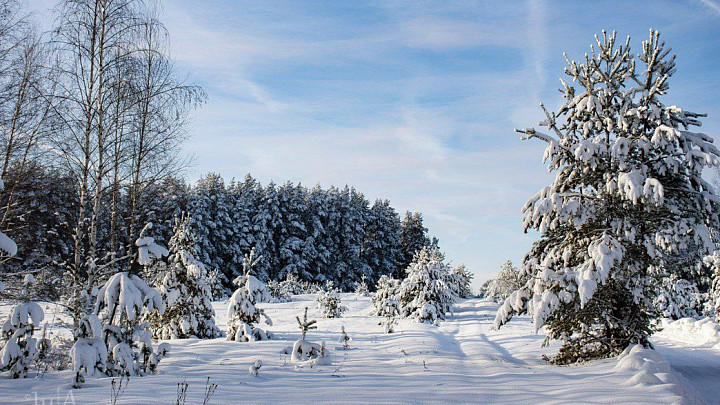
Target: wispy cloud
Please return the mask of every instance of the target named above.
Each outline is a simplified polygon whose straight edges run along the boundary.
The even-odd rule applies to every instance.
[[[708,0],[695,0],[699,3],[703,5],[714,12],[718,15],[720,15],[720,4],[715,2],[716,1]]]

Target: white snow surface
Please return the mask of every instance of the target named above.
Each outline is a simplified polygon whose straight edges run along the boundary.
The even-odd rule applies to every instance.
[[[678,374],[675,361],[696,348],[683,341],[669,339],[669,327],[653,340],[657,351],[631,347],[621,359],[607,359],[580,365],[560,367],[547,364],[541,358],[542,354],[553,355],[558,345],[542,348],[543,333],[535,335],[530,317],[520,316],[499,330],[492,329],[492,324],[498,304],[472,298],[455,304],[454,314],[436,326],[415,323],[408,319],[400,319],[394,333],[385,335],[381,317],[369,315],[373,308],[370,298],[351,294],[340,294],[348,310],[342,318],[323,319],[314,305],[315,295],[294,296],[291,302],[259,304],[276,321],[270,329],[275,335],[275,339],[255,342],[234,342],[221,338],[209,340],[190,339],[161,341],[172,345],[172,352],[158,365],[158,374],[133,378],[117,404],[175,404],[177,384],[185,381],[189,384],[187,404],[201,403],[207,377],[219,386],[209,404],[268,403],[523,403],[568,404],[590,403],[607,404],[706,404],[691,378],[717,383],[720,351],[704,346],[706,359],[691,377]],[[28,379],[12,380],[5,374],[0,375],[0,404],[31,404],[45,402],[85,404],[108,403],[112,378],[91,376],[81,390],[71,389],[72,370],[48,372],[35,379],[32,370]],[[301,316],[305,307],[309,307],[308,318],[317,320],[318,329],[309,331],[305,339],[312,342],[338,342],[343,327],[354,340],[346,351],[339,343],[327,343],[330,365],[311,365],[293,363],[284,351],[302,336],[294,317]],[[214,306],[218,326],[226,331],[226,302],[215,302]],[[248,374],[248,365],[262,361],[262,368],[256,377]],[[58,312],[56,304],[41,304],[50,319]],[[10,305],[0,304],[0,316],[5,316],[11,309]],[[70,333],[52,327],[53,333]]]
[[[697,390],[706,403],[713,404],[720,404],[720,325],[709,318],[698,320],[690,318],[685,318],[675,321],[663,320],[660,325],[664,329],[653,336],[652,341],[658,352],[670,362],[673,370],[680,374],[686,379],[689,386]]]

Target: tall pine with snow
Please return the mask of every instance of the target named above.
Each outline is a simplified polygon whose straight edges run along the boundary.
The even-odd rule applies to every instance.
[[[675,59],[653,30],[638,55],[631,53],[628,41],[618,46],[615,34],[603,34],[582,61],[569,61],[565,70],[572,84],[562,81],[564,104],[554,113],[541,106],[547,117],[540,125],[547,127],[547,134],[531,128],[520,130],[524,139],[536,138],[547,143],[544,159],[556,179],[531,198],[523,208],[523,227],[540,231],[540,238],[525,257],[523,271],[532,277],[524,286],[510,295],[498,312],[495,323],[499,327],[514,315],[526,312],[531,315],[536,329],[546,325],[549,339],[560,339],[563,344],[553,362],[561,364],[616,355],[630,344],[648,345],[652,319],[657,313],[652,303],[659,279],[675,274],[681,277],[690,277],[697,264],[713,247],[708,227],[717,227],[720,201],[702,175],[704,167],[718,166],[718,152],[709,136],[689,131],[690,127],[700,125],[701,114],[692,113],[675,106],[666,106],[661,100],[669,88],[669,79],[675,71]]]
[[[167,266],[157,289],[162,296],[165,303],[165,310],[162,314],[156,313],[151,314],[153,337],[161,339],[174,339],[195,337],[200,338],[214,338],[219,336],[220,332],[215,324],[212,303],[212,293],[206,281],[207,273],[204,264],[196,258],[196,241],[188,217],[176,220],[174,234],[169,243],[170,255]]]
[[[394,274],[395,278],[403,278],[405,269],[411,264],[417,252],[426,246],[430,246],[431,242],[427,235],[428,229],[424,227],[423,222],[422,214],[418,212],[413,213],[407,211],[401,223],[400,235],[401,251],[400,263]]]

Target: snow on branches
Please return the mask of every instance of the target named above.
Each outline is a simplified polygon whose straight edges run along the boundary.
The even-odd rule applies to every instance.
[[[321,311],[322,316],[325,318],[339,318],[347,309],[346,307],[341,305],[341,299],[339,295],[339,290],[334,287],[334,283],[332,281],[328,281],[326,285],[325,290],[319,293],[317,299],[317,303],[318,307]]]
[[[44,349],[42,345],[46,343],[43,339],[38,340],[32,335],[44,319],[44,313],[41,307],[37,303],[29,301],[27,292],[29,285],[33,280],[32,276],[25,278],[22,302],[15,305],[0,330],[0,339],[5,341],[0,352],[0,370],[9,372],[12,378],[26,378],[31,365],[44,355]]]
[[[196,259],[195,236],[189,225],[189,219],[184,217],[181,221],[176,219],[174,234],[170,241],[171,255],[158,289],[166,305],[166,309],[162,314],[156,313],[150,316],[151,324],[154,337],[162,339],[173,339],[195,337],[203,339],[219,337],[221,333],[215,324],[212,303],[212,294],[210,288],[206,283],[206,270],[204,264]]]
[[[407,269],[407,276],[400,285],[397,297],[400,304],[400,309],[403,316],[411,318],[418,322],[425,322],[433,324],[445,318],[445,314],[450,311],[456,298],[448,282],[452,270],[444,261],[444,256],[436,246],[428,246],[417,252],[413,261]]]
[[[265,317],[266,324],[272,325],[271,319],[265,314],[264,310],[256,307],[258,303],[271,301],[271,295],[264,284],[251,274],[253,268],[259,258],[254,258],[254,248],[250,253],[245,255],[243,263],[244,274],[233,281],[240,287],[231,296],[227,312],[228,320],[228,332],[227,339],[242,342],[271,339],[273,334],[255,326],[260,320],[261,316]]]
[[[649,39],[644,41],[639,56],[630,52],[629,39],[623,44],[617,45],[615,33],[601,35],[583,61],[567,61],[565,72],[572,81],[562,81],[564,104],[554,113],[540,105],[547,118],[540,123],[549,133],[530,128],[515,131],[523,134],[522,139],[536,138],[548,143],[543,159],[555,176],[554,181],[531,198],[523,208],[523,228],[538,230],[541,236],[526,256],[522,270],[530,281],[508,297],[498,312],[495,324],[499,327],[515,314],[529,312],[537,328],[547,325],[550,338],[561,339],[564,344],[554,362],[567,363],[583,359],[615,355],[631,344],[649,345],[650,319],[655,315],[652,303],[660,278],[685,273],[714,248],[708,230],[719,225],[720,199],[702,176],[703,168],[717,167],[720,153],[708,135],[689,131],[690,126],[700,126],[699,114],[663,104],[661,100],[669,88],[669,79],[675,71],[675,60],[657,32],[651,30]]]
[[[80,388],[88,375],[129,376],[143,375],[154,371],[159,361],[168,351],[167,347],[160,347],[157,352],[152,352],[152,336],[147,318],[164,313],[165,304],[161,294],[136,275],[128,272],[120,272],[111,276],[94,295],[96,299],[92,312],[84,315],[79,321],[75,332],[76,340],[70,351],[75,375],[72,387]],[[160,247],[150,247],[154,242],[151,237],[140,244],[160,254],[145,257],[151,259],[162,256]],[[138,261],[142,263],[144,259],[139,256]],[[146,266],[152,263],[146,262]]]

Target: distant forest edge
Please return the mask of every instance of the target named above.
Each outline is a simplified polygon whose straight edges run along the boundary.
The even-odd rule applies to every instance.
[[[141,201],[135,207],[136,222],[142,224],[152,222],[154,226],[150,233],[162,244],[171,239],[175,219],[187,214],[195,240],[197,256],[227,289],[233,279],[243,274],[243,257],[253,249],[259,258],[253,273],[262,280],[283,280],[292,274],[302,281],[321,284],[330,280],[347,292],[365,278],[372,287],[382,274],[401,279],[415,252],[426,246],[439,244],[437,239],[429,237],[420,212],[406,212],[402,219],[387,200],[368,201],[363,194],[351,187],[322,189],[319,185],[309,189],[300,184],[287,183],[262,185],[248,174],[241,183],[232,179],[227,185],[219,174],[212,173],[203,177],[193,187],[181,178],[171,176],[145,187]],[[5,271],[26,272],[35,268],[39,282],[45,281],[52,295],[61,295],[63,270],[72,260],[72,228],[67,225],[76,223],[77,195],[71,181],[62,172],[34,167],[32,173],[9,173],[7,186],[13,193],[4,193],[0,205],[9,206],[8,195],[12,195],[14,211],[21,212],[8,234],[18,242],[20,259],[5,263]],[[129,255],[126,247],[134,244],[127,227],[119,227],[111,234],[112,217],[126,218],[129,214],[128,200],[120,192],[115,211],[101,210],[98,220],[97,249],[108,254],[103,263]],[[113,262],[114,271],[122,271],[133,265],[133,257]]]

